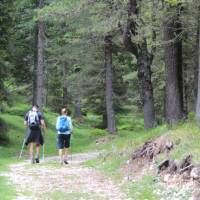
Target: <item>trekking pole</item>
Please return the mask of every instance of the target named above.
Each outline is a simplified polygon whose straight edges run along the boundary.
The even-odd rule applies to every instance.
[[[25,144],[27,132],[27,128],[25,131],[25,136],[23,140],[22,146],[19,157],[17,158],[20,159],[21,159],[23,151]]]
[[[45,144],[45,139],[43,145],[43,146],[42,150],[43,148],[43,151],[42,156],[44,162],[44,156],[45,158],[44,154],[45,146],[44,148]],[[45,134],[43,130],[43,138],[45,138]]]
[[[71,143],[70,145],[71,149],[70,148],[71,156],[71,163],[72,163],[72,132],[71,135],[71,139],[70,143]]]

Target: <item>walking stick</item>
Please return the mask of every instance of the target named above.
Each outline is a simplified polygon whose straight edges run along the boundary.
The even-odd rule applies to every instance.
[[[43,146],[42,150],[43,148],[42,156],[44,162],[45,154],[44,156],[45,146],[45,139],[43,145]],[[43,130],[43,138],[45,138],[45,132]]]
[[[25,135],[23,141],[22,146],[19,157],[17,158],[20,159],[21,159],[23,151],[24,148],[27,135],[27,128],[25,131]]]
[[[70,144],[71,150],[70,148],[71,156],[71,164],[72,162],[72,132],[71,135],[71,139]]]

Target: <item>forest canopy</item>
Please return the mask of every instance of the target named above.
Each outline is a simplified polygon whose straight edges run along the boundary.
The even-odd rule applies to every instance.
[[[18,96],[22,97],[24,102],[31,104],[38,104],[41,108],[48,107],[56,111],[62,106],[68,106],[73,108],[74,117],[80,117],[84,114],[92,112],[102,116],[101,128],[107,128],[109,132],[113,133],[117,132],[117,125],[116,116],[121,113],[143,113],[144,123],[144,128],[150,128],[155,126],[159,123],[165,122],[171,124],[187,119],[188,113],[196,112],[196,119],[200,119],[200,97],[198,72],[199,72],[200,2],[196,0],[95,0],[2,0],[0,6],[0,111],[4,112],[8,106],[14,104]]]

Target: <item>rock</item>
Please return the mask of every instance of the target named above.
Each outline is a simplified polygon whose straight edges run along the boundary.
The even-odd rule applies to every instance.
[[[170,174],[166,174],[164,177],[164,182],[167,182],[165,183],[169,182],[170,178]]]
[[[200,192],[197,192],[193,195],[192,200],[200,200]]]
[[[132,161],[128,160],[127,159],[126,164],[130,164],[131,162]]]
[[[191,170],[190,174],[191,178],[196,179],[200,179],[200,167],[195,167]]]

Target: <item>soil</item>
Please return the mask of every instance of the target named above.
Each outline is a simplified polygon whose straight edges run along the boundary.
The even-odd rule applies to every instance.
[[[121,200],[128,199],[124,193],[120,191],[119,186],[99,172],[94,169],[83,166],[83,163],[87,160],[97,157],[99,153],[83,153],[74,155],[69,160],[69,165],[60,165],[58,157],[53,157],[47,158],[39,164],[30,164],[30,161],[26,161],[15,164],[10,165],[10,172],[3,175],[8,177],[11,183],[15,185],[17,192],[16,200],[31,200],[68,199],[72,200],[74,199],[81,200],[88,199],[95,200],[93,199],[117,200]]]

